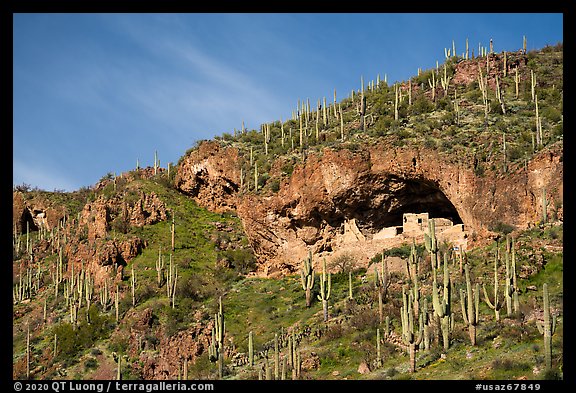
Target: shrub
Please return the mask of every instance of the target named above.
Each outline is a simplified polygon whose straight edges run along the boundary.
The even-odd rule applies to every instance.
[[[436,142],[434,138],[430,137],[426,137],[424,142],[424,146],[429,149],[435,149],[436,147]]]
[[[22,183],[21,185],[15,185],[14,187],[14,191],[18,191],[24,193],[29,192],[31,189],[31,185],[30,185],[26,183]]]
[[[236,270],[240,274],[246,274],[250,272],[255,270],[256,266],[256,260],[254,255],[251,249],[247,248],[242,248],[238,249],[232,250],[227,250],[221,253],[221,256],[227,259],[230,263],[232,268]]]
[[[91,348],[97,340],[108,337],[111,331],[110,327],[111,317],[106,315],[100,315],[95,305],[92,305],[90,309],[90,324],[84,319],[81,320],[81,315],[78,316],[79,322],[75,330],[70,323],[62,323],[54,327],[53,334],[57,335],[58,354],[57,359],[75,358],[80,351]]]
[[[548,106],[542,109],[542,116],[553,122],[559,122],[561,119],[562,113],[557,109],[553,107]]]
[[[436,109],[439,110],[451,110],[452,108],[452,104],[450,99],[448,96],[444,96],[436,101]]]
[[[434,109],[434,105],[433,104],[427,97],[422,95],[415,100],[414,100],[413,104],[410,109],[410,115],[415,115],[429,113]]]
[[[378,136],[385,135],[385,131],[389,128],[394,120],[393,116],[387,115],[383,115],[385,116],[380,116],[372,128],[371,133],[373,132]]]
[[[130,226],[128,222],[125,218],[121,216],[117,216],[112,222],[111,225],[111,229],[119,233],[126,234],[130,230]]]
[[[85,363],[84,365],[85,371],[87,371],[91,369],[95,369],[98,367],[98,363],[96,359],[94,358],[88,358]]]
[[[350,325],[354,328],[359,330],[363,330],[367,329],[374,330],[378,327],[379,323],[378,315],[373,310],[367,309],[361,309],[355,314],[350,318]]]
[[[344,253],[333,259],[329,264],[330,269],[337,269],[341,273],[347,273],[353,270],[355,266],[355,261],[353,257],[350,253]]]
[[[269,183],[270,190],[275,193],[279,191],[280,187],[280,180],[276,178],[273,178]]]
[[[505,235],[510,233],[514,231],[516,228],[515,226],[502,222],[499,221],[494,225],[488,228],[492,231],[502,233]]]

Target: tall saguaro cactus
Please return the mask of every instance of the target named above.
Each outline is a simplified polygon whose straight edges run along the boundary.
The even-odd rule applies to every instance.
[[[424,233],[425,247],[429,254],[430,253],[432,270],[436,270],[439,266],[440,260],[438,254],[438,243],[435,234],[435,221],[433,218],[428,220],[428,233]]]
[[[506,269],[505,296],[508,317],[514,312],[519,312],[518,290],[516,280],[516,272],[515,253],[513,247],[513,241],[510,236],[506,237],[505,261]]]
[[[476,283],[475,289],[473,293],[468,264],[466,264],[465,267],[466,291],[462,289],[460,295],[463,319],[468,326],[469,334],[471,345],[476,346],[476,331],[479,320],[480,283]]]
[[[279,379],[280,367],[280,353],[279,346],[278,333],[275,333],[274,340],[274,379],[277,380]]]
[[[366,104],[366,97],[364,91],[364,81],[362,76],[361,79],[361,89],[360,104],[360,108],[359,112],[360,116],[360,126],[359,128],[362,132],[365,128],[365,124]]]
[[[353,294],[352,273],[350,270],[349,275],[349,291],[348,300],[352,300],[354,299]]]
[[[515,245],[514,238],[511,238],[511,270],[513,290],[513,308],[515,313],[518,313],[520,309],[519,300],[519,292],[517,282],[516,256],[515,249]]]
[[[225,325],[223,310],[222,305],[222,300],[220,296],[219,301],[219,311],[215,314],[214,321],[214,326],[212,330],[212,339],[209,346],[209,358],[211,362],[218,362],[218,370],[219,378],[222,378],[223,374],[223,363],[224,347]]]
[[[433,302],[433,307],[437,318],[439,318],[443,339],[443,344],[444,350],[448,350],[450,342],[450,332],[452,325],[451,296],[451,286],[448,265],[448,259],[444,257],[443,276],[443,282],[442,299],[441,299],[437,282],[437,269],[433,270],[432,298]]]
[[[173,309],[175,306],[175,301],[176,289],[178,274],[177,268],[174,264],[172,258],[172,254],[170,254],[170,263],[167,280],[167,296]]]
[[[132,265],[131,278],[131,284],[132,302],[132,306],[135,307],[136,301],[135,292],[136,280],[134,268]]]
[[[320,299],[323,305],[324,321],[325,323],[328,319],[328,301],[330,297],[331,289],[331,274],[326,272],[326,261],[324,257],[323,264],[323,271],[322,276],[320,280],[320,292],[317,296],[319,301]]]
[[[174,214],[172,214],[171,233],[171,247],[173,253],[175,250],[175,218]]]
[[[249,332],[248,343],[248,349],[249,365],[252,366],[254,365],[254,351],[253,336],[253,332],[251,331]]]
[[[381,345],[381,341],[380,330],[378,327],[377,329],[377,368],[381,368],[382,366]]]
[[[158,258],[156,262],[157,280],[157,284],[159,288],[164,284],[165,278],[164,274],[165,268],[165,264],[163,256],[161,254],[161,247],[158,254]]]
[[[121,364],[121,360],[122,356],[119,354],[118,353],[117,362],[118,364],[117,369],[117,373],[116,380],[122,380]]]
[[[537,322],[538,329],[544,338],[545,363],[547,368],[550,369],[552,365],[552,337],[556,330],[557,323],[556,322],[556,317],[554,314],[551,318],[550,308],[550,304],[548,288],[548,284],[544,282],[543,287],[544,322]]]
[[[383,304],[386,298],[390,284],[390,275],[387,263],[384,257],[384,253],[382,253],[380,272],[376,266],[375,271],[375,285],[377,289],[378,293],[379,317],[380,324],[383,322]]]
[[[403,342],[408,348],[410,360],[410,372],[414,373],[416,370],[416,353],[423,339],[424,328],[422,314],[418,319],[418,328],[416,331],[414,320],[414,311],[412,308],[412,304],[409,300],[405,290],[403,288],[403,305],[401,309],[402,337]]]
[[[489,297],[484,284],[483,285],[483,290],[485,301],[491,309],[493,309],[495,313],[495,317],[496,321],[500,321],[500,311],[502,307],[504,302],[499,300],[498,286],[499,288],[498,275],[498,249],[496,252],[494,263],[494,299],[492,302]]]
[[[309,250],[309,254],[308,259],[303,261],[303,266],[301,272],[301,280],[302,286],[305,291],[306,295],[306,307],[310,307],[311,303],[311,292],[314,285],[314,272],[312,260],[312,254]]]

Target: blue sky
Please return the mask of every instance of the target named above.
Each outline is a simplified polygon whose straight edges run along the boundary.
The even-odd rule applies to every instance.
[[[416,75],[418,68],[427,69],[444,60],[444,49],[455,41],[457,53],[463,53],[466,39],[477,54],[478,43],[486,47],[493,38],[495,52],[520,50],[524,34],[530,50],[563,41],[563,14],[557,14],[152,14],[13,14],[13,185],[25,183],[50,191],[56,189],[70,191],[94,184],[107,173],[134,170],[137,158],[142,166],[152,165],[156,150],[163,167],[169,162],[175,163],[198,139],[207,139],[241,128],[243,120],[248,129],[259,129],[260,124],[290,117],[299,99],[314,103],[325,96],[330,101],[336,88],[338,101],[360,87],[361,76],[368,82],[386,74],[389,83]]]

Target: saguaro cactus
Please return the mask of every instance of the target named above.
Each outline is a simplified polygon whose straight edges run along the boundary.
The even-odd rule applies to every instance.
[[[274,340],[274,379],[277,380],[279,379],[280,357],[279,344],[278,335],[279,334],[275,333]]]
[[[323,271],[322,276],[320,280],[320,292],[317,296],[318,300],[321,300],[323,305],[324,321],[325,323],[328,319],[328,301],[330,297],[331,287],[331,274],[326,272],[326,260],[324,257],[323,264]]]
[[[175,306],[176,284],[177,284],[178,274],[177,268],[174,264],[172,258],[172,254],[170,254],[170,262],[169,271],[167,279],[167,296],[173,309]]]
[[[131,287],[132,299],[132,303],[133,307],[135,307],[136,301],[135,292],[136,280],[134,268],[132,265],[131,274]]]
[[[428,233],[424,233],[425,247],[429,254],[430,253],[432,270],[436,270],[440,264],[440,260],[438,254],[438,245],[437,240],[435,234],[435,221],[433,218],[428,220]]]
[[[414,373],[416,370],[416,353],[420,344],[423,339],[423,319],[421,314],[418,323],[418,329],[416,332],[414,321],[414,313],[412,309],[412,305],[408,298],[405,290],[403,288],[403,305],[401,309],[402,337],[403,342],[408,348],[410,360],[410,372]]]
[[[399,85],[397,84],[395,84],[395,92],[394,111],[394,117],[396,121],[399,120],[399,113],[398,109],[399,101]]]
[[[219,378],[222,378],[223,374],[223,363],[224,347],[225,325],[223,310],[222,305],[222,300],[220,296],[219,301],[219,311],[215,315],[214,326],[212,330],[212,339],[209,346],[209,358],[211,362],[218,362],[218,368]]]
[[[436,73],[432,72],[432,80],[428,79],[428,82],[432,92],[432,99],[434,102],[435,98],[435,93],[437,85],[437,82],[435,78],[435,74]]]
[[[468,326],[469,334],[471,345],[476,346],[476,331],[479,320],[480,284],[476,283],[475,289],[473,293],[468,264],[466,264],[465,267],[466,291],[462,289],[460,293],[461,304],[463,319]]]
[[[171,247],[173,253],[175,250],[175,218],[174,214],[172,214],[171,233]]]
[[[165,264],[163,256],[161,254],[161,247],[158,254],[158,258],[156,262],[157,280],[157,284],[159,288],[163,285],[165,278],[164,276]]]
[[[506,238],[505,261],[506,271],[505,292],[505,296],[507,311],[507,315],[510,316],[514,312],[518,312],[519,305],[518,302],[518,292],[516,284],[516,275],[515,256],[513,251],[512,240],[509,234]]]
[[[311,291],[314,285],[314,272],[312,258],[312,254],[309,250],[309,254],[308,259],[303,261],[303,266],[301,272],[301,280],[302,286],[305,291],[306,295],[306,307],[310,307],[311,303]]]
[[[502,92],[500,86],[498,75],[496,75],[496,96],[501,106],[502,113],[505,114],[506,114],[506,110],[505,105],[503,98]]]
[[[383,304],[386,298],[389,286],[390,286],[390,275],[388,269],[387,263],[384,257],[384,253],[382,253],[380,272],[378,271],[378,267],[375,268],[375,285],[378,292],[379,318],[381,324],[383,320]]]
[[[511,267],[512,283],[514,291],[513,292],[513,308],[515,313],[518,313],[520,309],[519,302],[519,292],[517,282],[516,258],[514,242],[514,238],[511,238],[511,254],[512,252],[511,261]]]
[[[526,36],[523,36],[523,54],[526,54],[527,52],[527,41]]]
[[[253,336],[253,332],[251,331],[249,332],[248,343],[248,351],[249,361],[249,365],[252,366],[254,365],[254,351]]]
[[[157,175],[157,171],[159,166],[158,155],[157,156],[157,151],[155,151],[154,158],[154,175]]]
[[[430,350],[430,331],[431,325],[430,327],[431,320],[428,313],[428,300],[424,297],[422,305],[421,313],[423,321],[423,342],[425,352]],[[389,322],[387,319],[387,325]]]
[[[552,337],[556,330],[557,323],[556,322],[556,317],[554,314],[551,318],[550,308],[550,304],[548,288],[548,284],[544,282],[543,286],[544,318],[544,322],[537,322],[538,329],[544,338],[545,363],[547,368],[550,369],[552,365]]]
[[[115,297],[115,315],[116,323],[120,322],[119,321],[119,287],[117,284],[116,288]],[[76,317],[74,317],[74,320],[76,320]],[[75,315],[75,312],[74,313]]]
[[[518,67],[515,67],[515,73],[514,77],[515,87],[515,98],[518,99],[519,93],[519,85],[520,79],[518,71]]]
[[[413,281],[417,279],[419,257],[416,250],[415,241],[413,240],[409,257],[406,261],[406,266],[405,264],[407,278]]]
[[[437,280],[437,269],[433,270],[432,298],[433,302],[433,307],[436,315],[439,319],[442,332],[444,350],[448,350],[450,341],[450,332],[452,323],[451,300],[451,287],[448,266],[448,259],[444,257],[443,276],[443,283],[442,300],[440,300],[440,295]]]
[[[349,300],[353,300],[353,292],[352,277],[352,273],[350,270],[349,275],[349,293],[348,298]]]
[[[381,368],[382,366],[381,346],[381,344],[380,330],[378,327],[377,329],[377,339],[376,337],[377,345],[377,368]]]
[[[85,297],[87,305],[86,310],[86,314],[87,322],[90,323],[90,308],[93,297],[94,287],[94,279],[88,274],[86,275],[85,284]]]
[[[496,252],[494,263],[494,299],[492,302],[489,297],[484,284],[482,285],[485,301],[491,309],[493,309],[495,313],[495,317],[496,321],[500,321],[500,310],[502,307],[504,302],[499,299],[498,289],[499,285],[498,280],[498,249]]]
[[[445,65],[444,64],[443,75],[440,80],[441,84],[441,85],[444,91],[444,96],[447,96],[448,92],[448,89],[451,78],[447,74],[447,66]]]
[[[122,378],[121,365],[121,361],[122,357],[119,353],[117,357],[118,362],[117,373],[116,380],[121,380]]]

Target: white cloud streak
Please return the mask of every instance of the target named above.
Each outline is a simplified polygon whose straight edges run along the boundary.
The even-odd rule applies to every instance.
[[[24,183],[48,191],[52,191],[56,189],[60,190],[71,191],[78,189],[79,185],[68,177],[65,173],[59,171],[59,169],[51,165],[46,165],[47,163],[43,161],[27,162],[15,159],[13,162],[13,185],[20,185]]]

